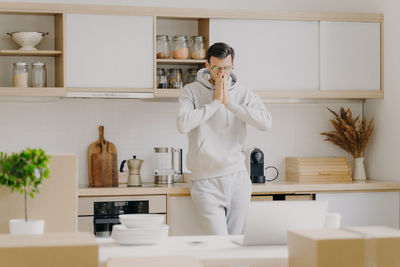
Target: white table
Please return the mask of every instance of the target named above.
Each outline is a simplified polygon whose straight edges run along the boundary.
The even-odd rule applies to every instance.
[[[117,244],[110,238],[96,238],[99,245],[99,257],[100,265],[104,266],[108,259],[112,257],[138,257],[175,256],[194,256],[201,260],[205,266],[263,266],[288,267],[288,250],[287,246],[241,246],[232,242],[232,238],[237,240],[238,236],[172,236],[162,243],[157,245],[123,246]]]

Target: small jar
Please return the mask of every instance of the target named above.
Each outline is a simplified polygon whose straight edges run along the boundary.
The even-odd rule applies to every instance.
[[[205,47],[204,38],[203,36],[192,36],[191,41],[191,58],[194,59],[205,59],[206,55],[206,51]]]
[[[157,58],[160,59],[168,59],[170,56],[170,52],[169,39],[167,35],[157,35],[157,39],[156,37],[157,43]]]
[[[178,68],[172,68],[174,69],[169,69],[168,74],[169,88],[179,89],[183,88],[182,74],[182,70]]]
[[[168,88],[168,79],[165,71],[164,68],[157,68],[157,88],[161,88],[164,89]]]
[[[35,62],[37,63],[32,63],[31,76],[31,86],[34,87],[46,87],[47,85],[47,74],[46,67],[45,63],[41,62]]]
[[[191,83],[197,81],[197,73],[198,69],[196,68],[189,68],[187,74],[186,83]]]
[[[28,87],[28,72],[27,63],[23,62],[15,62],[13,65],[13,87],[26,88]]]
[[[189,56],[188,41],[186,36],[174,36],[173,41],[173,55],[174,59],[187,59]]]

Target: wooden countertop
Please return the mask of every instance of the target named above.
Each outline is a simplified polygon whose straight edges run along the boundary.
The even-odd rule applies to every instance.
[[[280,181],[262,184],[253,184],[253,195],[270,194],[299,193],[311,193],[334,192],[359,192],[382,191],[400,191],[400,181],[389,181],[367,180],[365,181],[355,181],[348,183],[301,183]],[[115,196],[138,195],[190,195],[189,183],[178,183],[171,185],[158,185],[151,183],[144,183],[142,187],[127,187],[126,184],[115,187],[90,188],[87,186],[80,186],[78,190],[78,196],[81,197],[104,196]]]

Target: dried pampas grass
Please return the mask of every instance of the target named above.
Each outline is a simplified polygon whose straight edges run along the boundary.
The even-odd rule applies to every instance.
[[[355,158],[363,157],[368,142],[371,136],[374,129],[374,118],[371,119],[367,127],[366,119],[359,120],[359,116],[354,118],[350,109],[347,109],[347,111],[342,107],[340,110],[340,114],[338,114],[334,111],[328,108],[328,109],[336,118],[329,120],[335,129],[334,131],[320,133],[326,137],[325,141],[329,141],[338,146],[344,150],[350,153]]]

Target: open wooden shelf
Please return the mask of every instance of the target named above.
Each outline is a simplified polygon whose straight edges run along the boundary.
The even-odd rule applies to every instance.
[[[37,50],[33,51],[15,50],[0,50],[0,55],[5,56],[57,56],[62,54],[62,51],[56,50]]]
[[[153,93],[155,89],[151,88],[146,88],[142,89],[138,88],[111,88],[107,87],[103,88],[95,87],[68,87],[65,89],[69,92],[117,92],[136,93]]]
[[[164,64],[203,64],[207,61],[204,59],[205,60],[187,59],[157,59],[157,63]]]
[[[35,88],[31,87],[27,88],[23,88],[5,87],[0,87],[0,96],[7,96],[7,97],[11,96],[32,97],[36,96],[45,97],[62,97],[66,96],[66,89],[62,87],[57,87]]]

